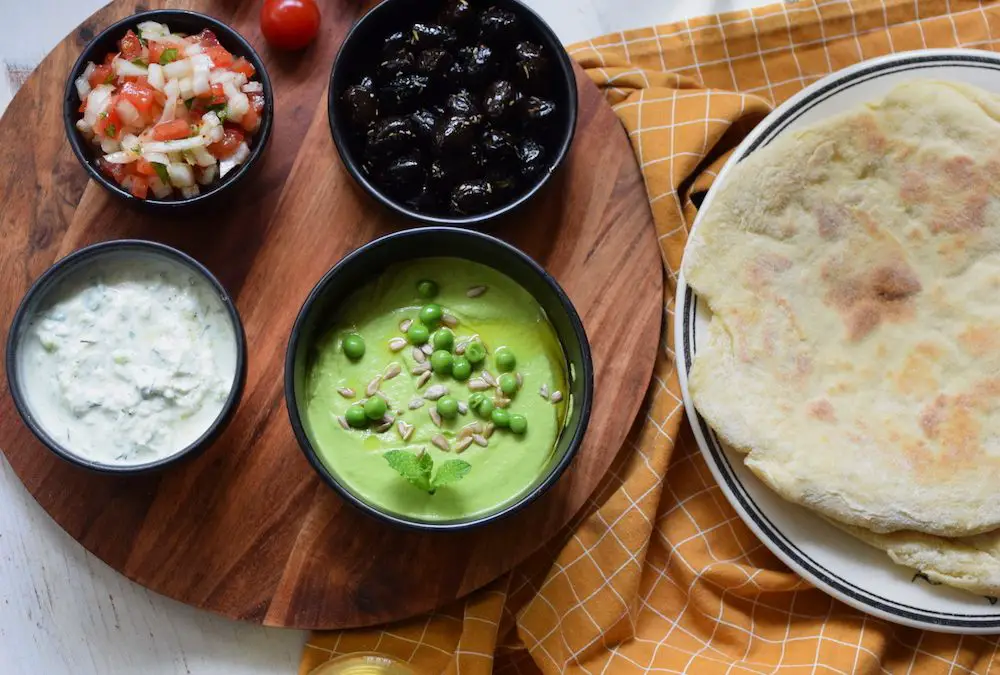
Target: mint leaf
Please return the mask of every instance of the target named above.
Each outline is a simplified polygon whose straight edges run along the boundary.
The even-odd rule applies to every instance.
[[[392,450],[383,455],[391,467],[410,483],[419,489],[429,492],[433,491],[431,485],[431,472],[433,465],[433,459],[427,454],[422,452],[419,456],[409,451],[397,450]]]
[[[444,462],[439,468],[436,474],[431,482],[432,492],[443,486],[457,482],[463,478],[468,474],[472,467],[468,462],[456,459]]]

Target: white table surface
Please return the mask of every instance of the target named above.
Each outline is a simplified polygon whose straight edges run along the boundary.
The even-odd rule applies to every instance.
[[[305,632],[271,629],[230,621],[159,596],[125,579],[82,548],[41,510],[0,454],[0,674],[5,675],[194,675],[295,674]],[[105,3],[101,0],[0,0],[0,113],[5,109],[18,85],[45,54],[84,19]],[[619,30],[764,4],[756,0],[527,0],[553,27],[565,43]],[[322,6],[347,0],[320,0]]]

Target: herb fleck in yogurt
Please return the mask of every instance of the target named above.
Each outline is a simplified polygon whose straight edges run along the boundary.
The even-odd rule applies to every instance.
[[[22,344],[20,369],[28,406],[41,427],[71,452],[98,463],[122,465],[144,464],[177,453],[198,439],[221,413],[236,376],[236,341],[233,323],[220,298],[206,281],[180,264],[155,258],[136,260],[112,259],[91,265],[64,280],[54,294],[55,300],[37,311]]]

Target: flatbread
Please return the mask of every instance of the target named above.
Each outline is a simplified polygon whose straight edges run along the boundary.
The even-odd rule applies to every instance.
[[[838,521],[876,533],[905,530],[945,536],[966,536],[1000,528],[1000,166],[1000,99],[970,86],[913,80],[892,90],[885,99],[798,133],[785,134],[735,167],[692,233],[682,266],[687,281],[713,312],[706,342],[699,344],[688,384],[695,406],[722,438],[746,454],[746,465],[778,494]]]

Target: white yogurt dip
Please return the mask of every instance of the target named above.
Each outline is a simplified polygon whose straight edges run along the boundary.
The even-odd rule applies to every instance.
[[[42,428],[69,451],[88,460],[107,465],[140,465],[173,455],[197,440],[219,416],[236,379],[237,344],[233,322],[217,292],[205,279],[187,267],[160,256],[137,254],[126,256],[111,255],[82,266],[60,282],[35,313],[21,340],[19,374],[28,409]]]

